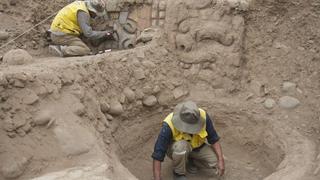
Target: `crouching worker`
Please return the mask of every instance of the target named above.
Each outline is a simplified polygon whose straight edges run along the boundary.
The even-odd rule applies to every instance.
[[[90,18],[101,17],[106,16],[106,3],[102,0],[87,0],[85,1],[76,1],[66,6],[58,12],[53,21],[50,28],[51,35],[50,36],[52,41],[54,45],[49,45],[49,52],[57,56],[80,56],[87,55],[91,53],[91,51],[87,45],[80,39],[80,36],[84,36],[86,38],[91,41],[103,41],[109,39],[113,37],[112,33],[107,31],[93,31],[90,25]]]
[[[196,104],[191,101],[186,101],[188,102],[181,103],[176,106],[173,113],[169,114],[164,121],[160,133],[156,142],[152,156],[153,160],[153,175],[155,180],[161,180],[161,162],[163,161],[166,154],[173,162],[173,174],[175,180],[186,180],[186,174],[187,172],[195,174],[200,167],[212,169],[212,171],[217,171],[220,176],[224,175],[225,166],[221,147],[219,141],[219,137],[208,114],[202,109],[198,108]]]

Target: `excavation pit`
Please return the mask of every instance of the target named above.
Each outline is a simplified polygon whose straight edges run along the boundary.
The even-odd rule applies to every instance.
[[[222,146],[226,161],[226,171],[225,180],[235,180],[242,179],[251,180],[262,179],[274,172],[277,166],[284,157],[284,152],[275,148],[279,142],[266,136],[271,132],[265,128],[267,126],[267,120],[257,119],[251,114],[235,110],[237,108],[228,108],[224,105],[220,104],[210,104],[206,103],[206,110],[214,119],[215,126],[217,131],[221,137]],[[119,144],[119,155],[123,164],[139,179],[144,180],[149,180],[152,176],[152,161],[151,154],[161,126],[161,122],[170,111],[167,110],[162,112],[151,112],[146,115],[140,115],[136,118],[125,124],[115,134],[116,140]],[[191,180],[210,179],[218,179],[214,174],[214,170],[201,170],[197,175],[187,174]],[[162,169],[163,179],[172,179],[172,162],[167,156],[162,164]]]
[[[36,180],[81,179],[123,180],[150,179],[152,175],[152,161],[151,154],[164,117],[181,101],[192,100],[208,111],[213,118],[220,137],[226,160],[226,173],[224,180],[320,180],[319,129],[319,74],[320,70],[318,32],[320,26],[318,18],[319,10],[317,3],[307,1],[277,0],[258,1],[246,0],[165,0],[141,1],[123,0],[132,6],[131,18],[138,25],[137,30],[131,26],[118,30],[122,35],[119,49],[130,49],[115,51],[113,42],[102,45],[97,51],[103,53],[89,56],[67,58],[47,57],[47,41],[40,35],[50,27],[50,22],[39,26],[0,50],[0,83],[0,180],[22,180],[36,178]],[[0,5],[1,32],[10,38],[0,42],[1,46],[12,40],[19,34],[40,22],[45,17],[62,8],[68,2],[59,0],[54,3],[36,0],[20,1],[14,5],[8,4],[9,0],[4,0]],[[10,63],[3,57],[4,53],[16,48],[25,49],[32,57],[31,61],[18,63]],[[171,161],[166,157],[162,171],[165,180],[171,179]],[[197,176],[188,175],[192,180],[201,179],[219,179],[202,170]],[[279,99],[290,96],[295,100],[295,106],[283,106]],[[113,20],[117,20],[120,9],[114,4]],[[135,30],[137,37],[130,36]],[[31,11],[21,12],[26,9]]]

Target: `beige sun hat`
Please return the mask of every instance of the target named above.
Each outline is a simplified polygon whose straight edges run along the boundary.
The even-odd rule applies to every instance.
[[[173,117],[172,122],[175,128],[180,131],[183,132],[191,134],[195,134],[199,133],[204,126],[205,125],[205,121],[200,117],[200,113],[199,109],[195,103],[191,101],[188,101],[181,103],[176,106],[173,113]]]
[[[102,16],[106,15],[106,4],[104,0],[86,0],[85,3],[86,1],[86,5],[88,9],[88,10],[94,12],[98,17],[102,17]]]

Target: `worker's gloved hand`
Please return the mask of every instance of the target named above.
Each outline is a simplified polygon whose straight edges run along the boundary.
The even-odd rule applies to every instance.
[[[105,36],[107,40],[114,40],[113,32],[111,31],[105,31]]]

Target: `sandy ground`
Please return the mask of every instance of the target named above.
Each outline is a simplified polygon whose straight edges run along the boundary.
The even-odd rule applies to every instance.
[[[232,180],[240,179],[247,180],[313,180],[320,179],[320,154],[319,150],[320,134],[320,94],[319,3],[315,0],[300,1],[278,0],[166,0],[147,2],[132,1],[134,8],[138,9],[145,6],[154,12],[151,19],[164,27],[152,29],[142,34],[140,38],[149,40],[138,44],[136,48],[83,57],[64,58],[48,57],[47,48],[48,43],[43,36],[50,23],[45,23],[5,48],[1,48],[0,83],[0,179],[71,179],[150,179],[152,162],[151,155],[155,141],[163,119],[177,103],[187,99],[195,101],[212,115],[220,136],[226,159],[226,175],[221,179]],[[67,2],[57,1],[51,2],[34,0],[22,1],[6,0],[0,2],[0,46],[62,7]],[[171,160],[167,158],[163,164],[163,179],[171,179]],[[187,175],[192,179],[220,179],[202,171],[197,175]],[[24,49],[5,54],[10,50],[18,48]]]
[[[222,145],[226,159],[226,166],[227,170],[226,175],[222,178],[218,177],[214,175],[215,170],[200,170],[196,175],[190,174],[187,175],[188,179],[192,180],[211,179],[209,180],[218,179],[230,179],[228,180],[245,179],[252,180],[261,179],[270,173],[270,170],[264,166],[263,162],[259,162],[260,157],[248,153],[247,149],[242,148],[240,144],[229,144],[222,142]],[[126,167],[137,177],[142,180],[149,180],[152,176],[152,161],[150,161],[150,157],[153,151],[154,141],[158,136],[153,136],[144,144],[142,149],[140,149],[136,152],[133,152],[123,158],[123,162]],[[170,158],[166,157],[166,158],[162,165],[163,179],[173,179],[172,174],[172,167]],[[138,167],[137,164],[141,164]]]

